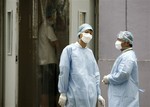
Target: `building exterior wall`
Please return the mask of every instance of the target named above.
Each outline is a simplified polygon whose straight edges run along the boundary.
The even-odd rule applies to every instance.
[[[119,51],[115,49],[115,45],[114,44],[116,40],[116,35],[120,32],[118,31],[126,30],[126,29],[132,32],[134,36],[134,45],[133,47],[136,53],[138,60],[139,70],[139,74],[140,88],[142,88],[146,90],[144,93],[140,93],[140,106],[142,107],[146,107],[150,106],[150,101],[149,103],[150,95],[150,84],[148,81],[150,73],[149,71],[150,61],[150,46],[149,48],[150,42],[149,44],[150,36],[150,29],[149,31],[150,25],[150,9],[149,4],[150,6],[150,1],[148,0],[120,0],[100,0],[99,5],[99,33],[99,64],[101,71],[101,77],[102,77],[107,74],[111,71],[111,68],[116,58],[120,53]],[[105,86],[101,84],[102,88],[102,94],[106,99],[107,102],[107,86]]]
[[[149,79],[150,71],[149,73],[150,59],[150,24],[150,1],[148,0],[128,0],[128,29],[132,31],[135,37],[135,43],[134,41],[135,46],[136,47],[134,47],[137,54],[139,67],[139,72],[140,88],[144,88],[145,90],[145,92],[144,93],[140,93],[140,106],[143,107],[149,107],[150,105],[149,98],[150,100],[150,86]]]
[[[120,53],[120,52],[116,50],[114,44],[116,40],[116,35],[119,31],[127,29],[133,33],[134,37],[134,49],[137,55],[138,59],[139,68],[139,72],[140,88],[146,89],[145,93],[140,93],[140,107],[149,107],[150,105],[149,98],[150,100],[150,84],[148,81],[150,73],[149,71],[150,61],[150,49],[149,44],[150,36],[150,9],[149,4],[150,6],[150,0],[131,0],[133,1],[127,0],[96,0],[99,4],[99,19],[96,20],[99,26],[99,39],[98,46],[94,49],[99,49],[98,54],[99,59],[98,61],[101,73],[101,80],[104,75],[109,73],[114,62],[116,58]],[[31,35],[32,27],[31,21],[33,24],[32,14],[33,16],[32,9],[33,9],[32,5],[32,1],[28,0],[24,1],[25,0],[19,0],[20,4],[20,25],[19,31],[20,35],[19,48],[20,48],[19,52],[20,56],[19,69],[19,90],[18,88],[19,94],[18,105],[23,107],[24,106],[37,106],[35,99],[37,93],[35,91],[37,88],[36,84],[36,76],[35,78],[37,68],[36,67],[36,62],[35,56],[32,56],[33,54],[35,55],[36,39],[32,33]],[[4,36],[4,1],[6,0],[1,0],[0,3],[0,107],[3,107],[2,102],[3,104],[3,90],[2,92],[3,86],[3,67],[4,67],[3,63],[4,59],[3,60],[4,54],[3,56],[4,42],[3,44],[4,39],[3,34]],[[61,51],[69,42],[69,23],[68,21],[70,17],[68,17],[69,10],[67,6],[66,8],[66,13],[64,17],[59,18],[59,23],[61,20],[61,18],[64,18],[66,27],[65,31],[60,24],[56,25],[56,32],[59,36],[58,38],[63,41]],[[102,95],[106,100],[107,104],[107,87],[101,84],[102,90]],[[36,2],[38,0],[33,0]],[[95,25],[97,27],[96,22]],[[65,0],[68,1],[70,0]]]

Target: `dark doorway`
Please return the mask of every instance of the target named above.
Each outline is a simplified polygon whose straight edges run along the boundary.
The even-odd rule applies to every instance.
[[[18,98],[18,107],[40,107],[39,98],[40,100],[40,86],[39,81],[40,75],[39,77],[38,57],[38,31],[42,18],[41,8],[41,4],[40,4],[42,0],[20,0],[19,3],[19,58],[18,56],[19,62],[19,78],[18,83],[19,81]],[[59,0],[47,0],[47,4],[53,5],[56,10],[57,17],[56,18],[56,22],[53,27],[54,27],[55,34],[56,34],[60,43],[59,53],[61,54],[62,49],[69,43],[69,5],[68,0],[63,0],[63,2],[59,3]],[[58,59],[58,64],[59,62],[59,57]]]

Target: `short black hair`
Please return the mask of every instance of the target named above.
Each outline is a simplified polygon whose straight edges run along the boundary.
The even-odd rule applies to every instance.
[[[46,18],[52,17],[52,16],[56,11],[56,9],[51,6],[47,6],[46,11]]]

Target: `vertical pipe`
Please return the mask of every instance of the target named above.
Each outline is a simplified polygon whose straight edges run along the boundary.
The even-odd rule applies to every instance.
[[[127,25],[127,14],[128,16],[127,11],[127,0],[125,0],[125,30],[127,31],[128,30]]]

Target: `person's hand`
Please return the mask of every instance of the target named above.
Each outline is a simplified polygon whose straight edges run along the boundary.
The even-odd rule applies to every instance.
[[[101,106],[105,107],[105,100],[100,94],[98,97],[98,101],[100,102]]]
[[[58,102],[61,107],[64,107],[66,103],[67,99],[66,95],[62,93],[61,95],[60,93],[59,101]]]
[[[107,75],[103,77],[102,82],[102,83],[107,84],[109,84],[108,77],[108,75]]]

